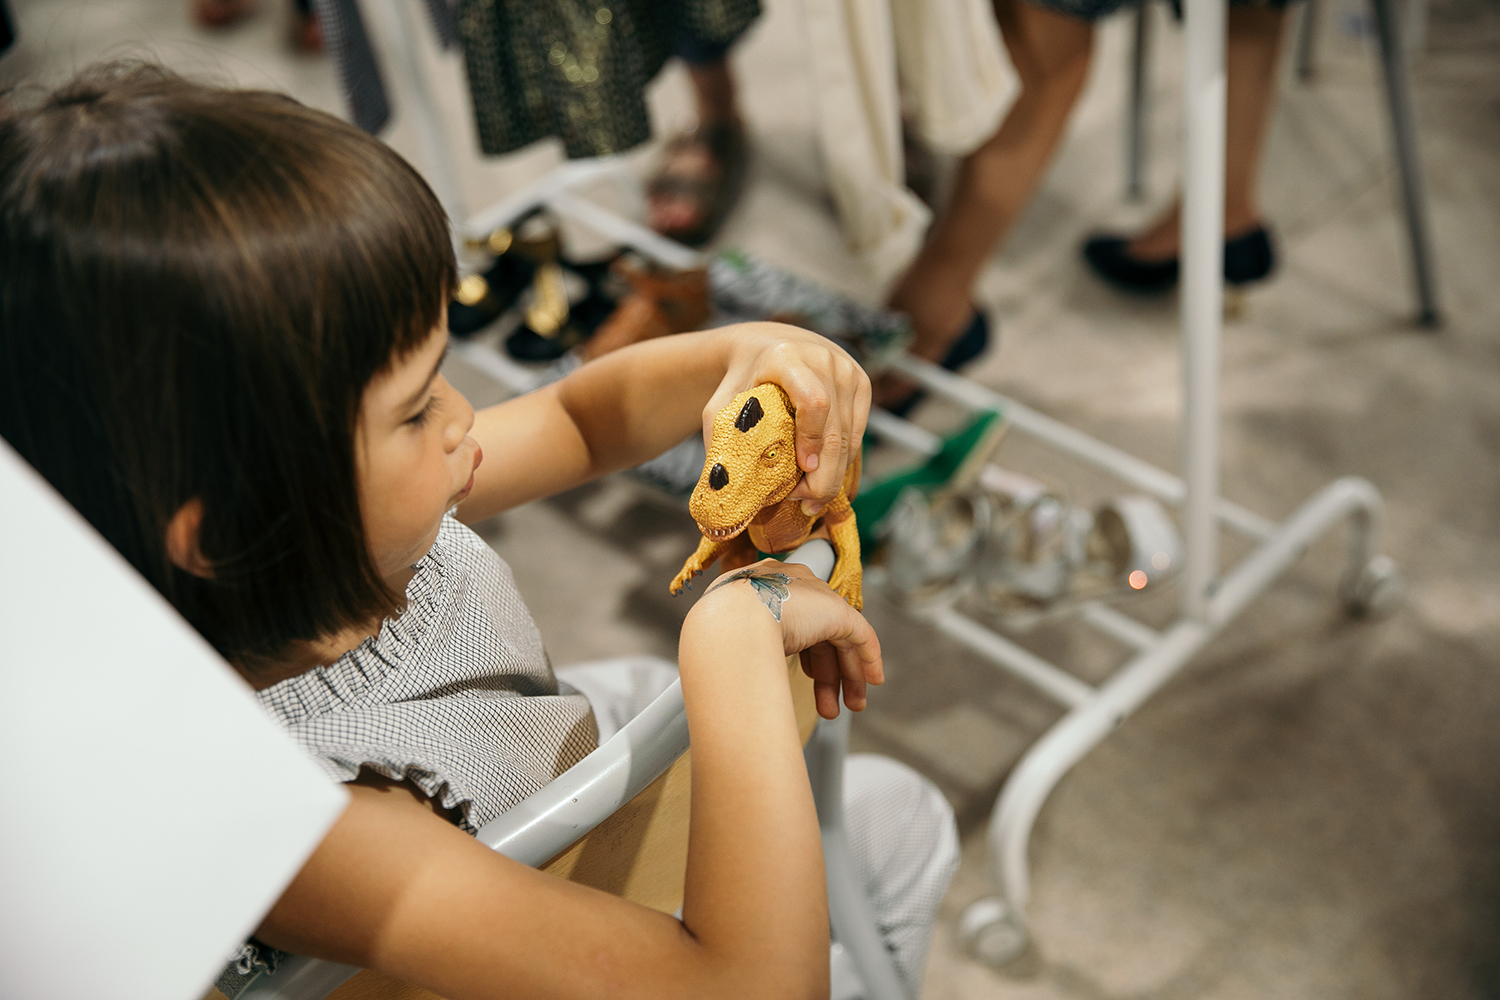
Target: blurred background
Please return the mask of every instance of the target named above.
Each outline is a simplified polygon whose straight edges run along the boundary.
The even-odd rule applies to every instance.
[[[1383,620],[1349,620],[1334,597],[1344,554],[1340,531],[1318,542],[1163,691],[1070,772],[1044,807],[1031,842],[1033,946],[1001,971],[969,958],[955,925],[966,904],[991,893],[983,847],[986,822],[1007,773],[1061,711],[909,612],[877,571],[865,607],[885,647],[889,682],[854,721],[853,748],[896,756],[935,780],[956,809],[965,849],[928,964],[926,998],[1500,997],[1500,388],[1500,2],[1429,0],[1424,37],[1409,63],[1444,324],[1418,329],[1372,18],[1363,0],[1322,0],[1316,11],[1316,74],[1301,81],[1287,46],[1261,168],[1261,204],[1278,237],[1279,269],[1251,287],[1223,330],[1223,495],[1276,519],[1338,475],[1367,476],[1388,504],[1382,544],[1408,578],[1407,600]],[[1144,198],[1124,197],[1131,11],[1101,20],[1088,77],[1049,171],[1000,249],[985,262],[974,293],[999,335],[968,376],[1169,470],[1179,465],[1179,301],[1118,292],[1087,270],[1077,247],[1096,228],[1137,231],[1175,197],[1180,155],[1181,36],[1168,5],[1152,3]],[[670,598],[666,586],[699,537],[681,501],[631,478],[618,477],[496,517],[479,530],[512,566],[556,664],[634,652],[672,654],[691,597]],[[772,0],[730,56],[750,144],[744,189],[713,239],[864,304],[881,303],[887,278],[850,250],[827,178],[806,9],[798,0]],[[0,61],[0,84],[54,84],[100,58],[149,58],[207,80],[283,90],[309,105],[348,115],[335,67],[289,2],[259,0],[218,27],[174,0],[9,0],[17,39]],[[425,172],[434,168],[395,42],[408,38],[437,108],[458,195],[471,212],[524,188],[564,161],[561,143],[546,139],[504,156],[480,156],[462,56],[440,48],[419,6],[363,4],[372,50],[383,58],[392,114],[381,136]],[[682,64],[672,60],[646,93],[655,140],[623,155],[643,180],[658,168],[663,141],[693,122],[694,93]],[[996,456],[1087,509],[1112,490],[1099,473],[1011,435]],[[1041,615],[1016,640],[1096,681],[1120,658],[1106,641]],[[455,358],[448,375],[478,406],[503,397],[492,380]],[[939,434],[962,426],[963,413],[929,399],[911,417]],[[1179,600],[1170,585],[1134,606],[1145,620],[1168,623]],[[926,169],[940,201],[954,161],[935,154]]]

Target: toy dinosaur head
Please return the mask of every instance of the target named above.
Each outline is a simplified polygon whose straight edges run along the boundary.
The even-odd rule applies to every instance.
[[[689,509],[704,536],[717,541],[732,538],[743,530],[760,510],[787,497],[802,476],[796,460],[794,414],[787,396],[780,387],[767,382],[739,394],[715,416],[703,473],[690,498]]]

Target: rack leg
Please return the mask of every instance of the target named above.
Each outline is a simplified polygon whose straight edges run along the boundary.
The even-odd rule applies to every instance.
[[[1304,83],[1310,82],[1316,74],[1315,57],[1315,49],[1318,26],[1319,0],[1305,0],[1299,26],[1295,60],[1297,77]]]
[[[875,923],[849,849],[843,814],[843,771],[849,737],[850,713],[844,710],[834,721],[820,720],[804,752],[821,829],[829,898],[829,913],[835,939],[851,954],[863,985],[865,1000],[908,1000],[907,994]]]
[[[1400,593],[1400,577],[1391,561],[1374,553],[1382,503],[1379,493],[1364,479],[1350,477],[1333,482],[1303,504],[1272,537],[1225,577],[1209,608],[1206,620],[1185,618],[1164,633],[1158,644],[1134,657],[1101,687],[1094,699],[1073,709],[1028,750],[1005,783],[990,820],[987,841],[990,869],[1000,896],[973,905],[961,925],[974,950],[997,965],[1016,956],[1028,938],[1025,917],[1030,892],[1028,843],[1039,810],[1065,774],[1184,666],[1214,634],[1295,561],[1312,542],[1343,521],[1349,521],[1349,567],[1340,595],[1351,612],[1358,614],[1387,609]],[[999,928],[986,939],[986,928]]]
[[[1126,142],[1126,195],[1129,200],[1138,201],[1144,197],[1144,179],[1146,152],[1146,121],[1148,110],[1148,87],[1150,27],[1149,0],[1141,0],[1134,13],[1134,27]]]
[[[1429,329],[1440,325],[1428,222],[1404,50],[1401,44],[1399,26],[1391,0],[1372,0],[1381,55],[1382,67],[1392,129],[1392,138],[1400,176],[1403,203],[1411,249],[1413,271],[1419,305],[1417,323]]]
[[[1182,415],[1185,493],[1184,522],[1186,554],[1183,578],[1184,615],[1203,621],[1218,568],[1218,525],[1215,515],[1219,483],[1219,411],[1220,339],[1223,315],[1223,229],[1226,133],[1225,39],[1227,12],[1226,0],[1186,0],[1184,7],[1184,134],[1181,325],[1183,348],[1184,405]]]

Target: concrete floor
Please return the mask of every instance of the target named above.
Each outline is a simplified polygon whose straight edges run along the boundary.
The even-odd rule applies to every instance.
[[[1342,539],[1321,542],[1154,700],[1072,771],[1043,809],[1032,844],[1034,950],[1002,974],[965,959],[952,928],[964,904],[989,892],[982,849],[986,816],[1009,769],[1058,711],[874,594],[867,610],[886,644],[890,681],[855,724],[855,746],[904,759],[937,780],[958,812],[966,850],[936,938],[926,984],[927,998],[1500,997],[1500,987],[1500,451],[1500,5],[1494,0],[1432,0],[1428,46],[1412,67],[1447,325],[1436,334],[1417,331],[1367,17],[1359,0],[1324,0],[1317,82],[1286,82],[1264,164],[1264,207],[1280,238],[1283,267],[1224,334],[1224,494],[1266,515],[1282,516],[1331,478],[1356,473],[1375,481],[1389,504],[1384,546],[1411,579],[1408,605],[1382,623],[1347,622],[1333,599]],[[1105,22],[1092,79],[1046,186],[981,281],[979,296],[1002,324],[1003,344],[972,372],[977,379],[1170,469],[1177,464],[1178,352],[1175,300],[1141,301],[1114,294],[1083,271],[1075,247],[1094,226],[1137,224],[1170,196],[1175,181],[1179,36],[1164,23],[1153,72],[1151,204],[1133,207],[1120,200],[1125,22]],[[610,481],[502,515],[484,529],[515,569],[557,663],[640,649],[671,654],[684,608],[664,588],[696,536],[682,508],[627,481]],[[720,239],[860,296],[877,292],[845,252],[821,179],[798,4],[776,0],[737,58],[758,150],[747,195]],[[210,35],[188,27],[176,2],[14,0],[24,38],[0,64],[0,79],[53,81],[100,56],[152,55],[195,72],[286,89],[312,104],[339,109],[328,63],[285,53],[279,4],[237,29]],[[558,153],[546,144],[501,162],[455,154],[464,200],[477,209],[552,166]],[[1113,487],[1091,474],[1012,438],[999,457],[1090,502]],[[1066,626],[1044,626],[1020,640],[1096,679],[1119,655]],[[423,57],[442,93],[446,124],[464,151],[468,126],[456,63],[428,49]],[[663,127],[682,121],[688,98],[681,71],[667,70],[651,97]],[[423,165],[411,122],[397,119],[389,140]],[[957,417],[933,403],[917,419],[939,430]],[[490,391],[470,373],[453,372],[479,399]],[[384,7],[374,12],[377,34],[394,28]],[[1170,616],[1171,594],[1144,612]]]

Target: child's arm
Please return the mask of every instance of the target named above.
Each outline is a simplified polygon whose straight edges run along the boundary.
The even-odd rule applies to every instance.
[[[469,522],[646,461],[700,429],[706,435],[714,414],[736,393],[768,380],[784,387],[797,410],[797,463],[807,474],[792,495],[821,507],[837,495],[845,469],[862,441],[870,398],[869,379],[841,348],[812,333],[778,323],[746,323],[699,333],[657,338],[610,354],[587,364],[556,384],[479,412],[472,433],[485,452],[471,493],[459,508],[460,518]]]
[[[849,679],[881,681],[880,646],[867,622],[803,567],[774,565],[793,579],[778,623],[747,580],[733,581],[704,595],[684,624],[679,656],[694,753],[687,880],[681,920],[525,867],[498,855],[435,816],[402,791],[351,786],[352,804],[257,931],[263,941],[292,951],[377,968],[456,1000],[500,996],[526,998],[736,997],[746,1000],[826,997],[829,986],[826,891],[818,827],[796,727],[783,655],[815,645],[831,644]]]

